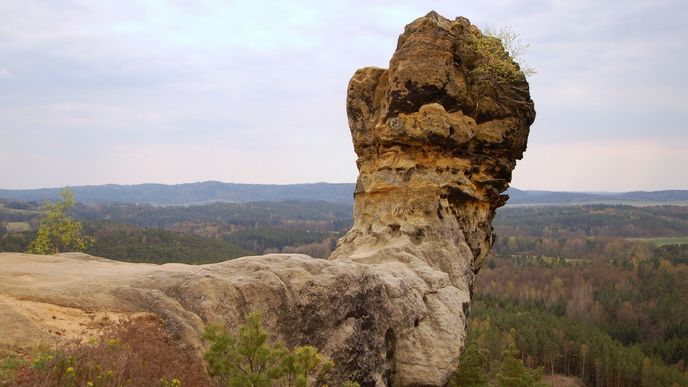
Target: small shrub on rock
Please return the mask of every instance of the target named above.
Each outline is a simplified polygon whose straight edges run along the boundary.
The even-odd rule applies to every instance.
[[[204,338],[210,342],[210,347],[204,354],[210,374],[222,385],[233,387],[306,387],[327,385],[334,363],[323,355],[313,346],[300,346],[291,351],[285,348],[281,343],[272,341],[266,329],[262,326],[260,313],[252,313],[248,315],[246,323],[239,326],[235,335],[222,327],[210,324],[206,329]],[[344,387],[358,387],[356,382],[345,382]]]

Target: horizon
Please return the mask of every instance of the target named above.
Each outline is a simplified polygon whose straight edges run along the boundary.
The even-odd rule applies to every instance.
[[[344,104],[347,84],[355,70],[367,66],[386,67],[405,25],[430,11],[423,1],[370,4],[361,1],[307,2],[296,4],[238,1],[231,4],[168,2],[64,2],[5,2],[0,9],[7,19],[0,28],[0,165],[6,166],[0,177],[0,187],[11,189],[113,184],[176,183],[183,181],[229,181],[241,184],[301,184],[314,181],[351,182],[357,174]],[[546,0],[523,2],[508,0],[453,2],[445,0],[432,4],[437,12],[450,19],[463,15],[480,28],[510,26],[529,47],[524,60],[539,72],[528,80],[537,115],[524,157],[514,171],[512,185],[520,189],[572,192],[620,192],[688,189],[688,175],[675,172],[676,166],[688,165],[688,110],[688,79],[680,76],[688,61],[683,45],[688,38],[688,6],[679,0],[595,2],[591,0],[568,3]]]
[[[174,183],[168,183],[150,182],[126,184],[114,183],[73,185],[53,186],[45,186],[30,188],[6,188],[0,186],[0,190],[13,191],[52,190],[68,188],[97,187],[109,186],[128,187],[146,185],[154,185],[171,186],[188,185],[210,183],[245,185],[274,186],[308,185],[325,184],[333,185],[348,184],[355,185],[355,182],[334,182],[322,181],[310,182],[288,183],[247,183],[231,182],[216,180],[198,181]],[[629,189],[617,191],[592,191],[570,190],[561,190],[541,188],[527,188],[517,187],[510,183],[509,189],[515,189],[521,191],[561,192],[587,194],[599,194],[597,195],[628,193],[635,192],[652,192],[675,191],[688,191],[688,189],[676,188],[664,188],[648,190],[638,189]]]

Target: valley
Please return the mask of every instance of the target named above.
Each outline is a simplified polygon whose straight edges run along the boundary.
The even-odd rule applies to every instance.
[[[688,351],[688,206],[567,205],[551,206],[504,207],[498,210],[494,223],[497,237],[492,253],[478,275],[469,325],[469,344],[486,353],[485,375],[494,377],[503,352],[511,344],[515,345],[525,365],[531,368],[542,367],[545,375],[566,376],[591,386],[654,386],[685,385]],[[296,252],[324,258],[334,249],[337,240],[351,225],[351,208],[345,204],[293,200],[163,207],[126,204],[77,205],[74,215],[85,223],[85,232],[97,241],[87,252],[93,255],[124,261],[158,263],[178,262],[196,264],[218,262],[241,256],[278,252]],[[1,230],[0,251],[23,251],[33,236],[40,212],[39,203],[3,200],[0,209]]]

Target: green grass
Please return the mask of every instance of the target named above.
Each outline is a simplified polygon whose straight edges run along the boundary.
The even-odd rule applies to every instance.
[[[657,246],[661,246],[675,244],[684,245],[688,244],[688,235],[683,237],[668,237],[646,238],[629,238],[630,240],[637,241],[653,243]]]
[[[27,361],[19,357],[12,355],[6,355],[0,358],[0,386],[11,385],[15,377],[16,370],[21,367],[27,364]]]

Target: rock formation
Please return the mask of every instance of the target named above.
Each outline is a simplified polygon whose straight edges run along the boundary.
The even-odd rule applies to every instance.
[[[495,210],[507,200],[501,193],[507,188],[516,160],[522,157],[535,113],[524,76],[520,74],[506,83],[488,82],[480,69],[487,61],[474,43],[483,35],[463,17],[450,21],[433,12],[408,24],[387,69],[367,68],[356,71],[348,87],[347,112],[360,172],[355,193],[354,225],[328,261],[300,255],[273,254],[199,266],[174,264],[156,265],[122,263],[80,254],[65,254],[54,256],[0,254],[0,324],[6,332],[0,335],[0,346],[25,346],[35,339],[49,340],[57,331],[61,336],[78,335],[86,326],[80,324],[105,311],[115,316],[150,312],[163,318],[166,328],[190,346],[201,348],[200,333],[207,322],[221,322],[233,327],[250,311],[262,311],[266,325],[288,345],[313,344],[334,360],[337,380],[352,379],[364,386],[444,386],[456,366],[465,339],[467,318],[474,279],[494,240],[491,223]],[[500,60],[509,60],[502,51]]]

